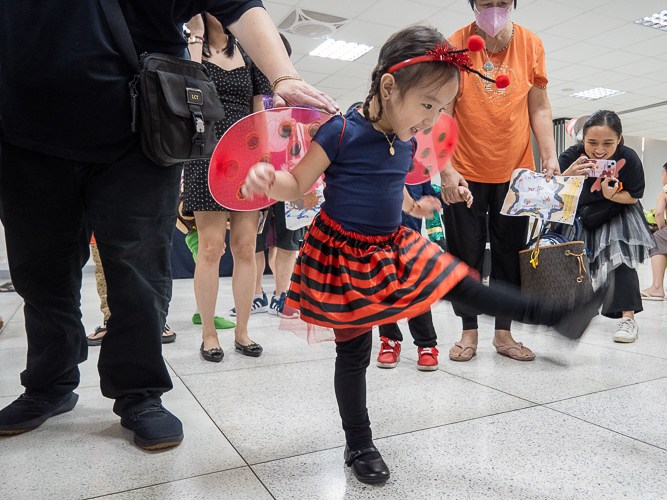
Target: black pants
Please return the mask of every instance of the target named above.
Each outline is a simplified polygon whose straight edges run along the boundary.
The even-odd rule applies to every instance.
[[[500,211],[510,183],[490,184],[468,181],[469,188],[474,197],[473,205],[469,210],[463,202],[450,205],[443,213],[446,238],[449,252],[456,257],[478,271],[482,274],[487,237],[487,213],[488,215],[488,237],[491,248],[491,287],[498,281],[520,286],[519,257],[517,253],[525,247],[529,220],[525,217],[514,217],[501,215]],[[460,305],[454,305],[454,313],[462,318],[463,330],[478,329],[477,316],[472,310]],[[495,328],[499,330],[510,330],[512,321],[505,318],[496,318]]]
[[[147,160],[137,146],[113,164],[86,163],[62,159],[3,143],[0,165],[0,199],[2,204],[10,270],[15,288],[25,301],[25,322],[29,345],[26,370],[21,374],[21,382],[28,394],[59,398],[79,385],[78,364],[87,359],[87,346],[80,308],[82,268],[88,258],[90,235],[94,231],[108,287],[108,304],[112,313],[101,349],[98,366],[103,395],[116,400],[114,410],[118,415],[157,399],[173,387],[161,354],[161,335],[171,294],[170,253],[177,204],[180,167],[160,167]]]
[[[643,311],[640,287],[637,271],[623,264],[612,271],[614,282],[614,294],[603,304],[602,315],[611,318],[621,318],[624,311],[633,311],[636,313]]]
[[[346,342],[336,342],[336,355],[334,385],[347,444],[354,451],[366,447],[373,441],[366,404],[366,370],[370,363],[372,335],[369,331]],[[514,320],[526,323],[552,326],[562,319],[565,309],[523,297],[518,289],[500,283],[493,289],[483,285],[473,278],[466,277],[443,298],[451,301],[458,307],[467,307],[476,314],[486,314],[510,321]]]
[[[408,326],[416,346],[421,347],[435,347],[437,344],[437,337],[433,323],[431,310],[408,320]],[[385,337],[392,340],[403,342],[403,337],[401,331],[396,323],[392,323],[379,326],[379,333],[381,337]]]

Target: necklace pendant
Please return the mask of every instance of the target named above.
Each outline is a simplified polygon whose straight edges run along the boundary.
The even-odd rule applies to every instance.
[[[393,146],[390,145],[390,147],[389,151],[392,156],[395,154],[395,150],[394,150]]]
[[[490,71],[494,70],[494,66],[490,61],[486,61],[483,66],[483,67],[486,71]]]

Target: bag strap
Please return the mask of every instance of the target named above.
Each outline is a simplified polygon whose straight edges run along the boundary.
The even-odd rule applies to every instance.
[[[119,4],[117,0],[99,0],[102,9],[106,20],[112,35],[121,53],[129,64],[135,74],[134,78],[129,84],[130,93],[132,118],[131,123],[131,132],[136,133],[137,127],[138,91],[139,75],[141,71],[141,66],[130,32]]]
[[[117,0],[98,0],[101,6],[112,35],[122,54],[130,65],[134,72],[138,74],[141,70],[140,64],[133,41],[123,14],[119,4]]]

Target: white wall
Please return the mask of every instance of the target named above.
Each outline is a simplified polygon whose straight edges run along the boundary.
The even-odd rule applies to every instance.
[[[645,175],[646,185],[645,193],[642,202],[645,209],[655,208],[655,202],[662,189],[661,177],[663,164],[667,163],[667,141],[656,140],[652,139],[645,139],[643,161]],[[641,143],[637,153],[641,156]]]

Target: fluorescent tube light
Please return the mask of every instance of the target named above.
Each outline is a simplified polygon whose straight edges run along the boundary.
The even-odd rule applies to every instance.
[[[309,53],[309,55],[346,61],[354,61],[374,48],[374,47],[363,44],[359,44],[331,39],[327,39],[315,49]]]

